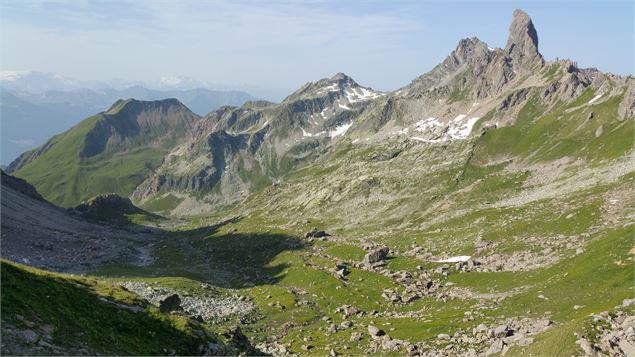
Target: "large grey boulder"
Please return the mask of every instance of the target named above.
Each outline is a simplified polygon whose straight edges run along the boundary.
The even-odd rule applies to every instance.
[[[377,266],[385,264],[385,259],[389,251],[389,247],[381,247],[383,248],[376,249],[366,254],[364,258],[364,264],[367,268],[371,268]]]
[[[373,325],[369,325],[368,328],[368,332],[370,336],[374,338],[377,337],[384,335],[385,335],[385,332],[382,330]]]
[[[167,312],[176,311],[181,309],[181,300],[178,294],[174,294],[167,297],[159,302],[159,307],[161,312]]]
[[[327,237],[331,235],[322,230],[317,230],[319,229],[315,228],[314,229],[305,233],[305,238],[318,238]]]

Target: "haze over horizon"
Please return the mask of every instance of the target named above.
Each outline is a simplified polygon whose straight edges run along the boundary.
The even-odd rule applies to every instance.
[[[201,83],[213,83],[235,88],[262,87],[277,93],[289,93],[305,83],[341,72],[348,74],[361,84],[380,90],[394,90],[407,84],[414,78],[430,70],[451,52],[461,38],[476,36],[493,47],[504,47],[510,15],[515,8],[522,8],[531,15],[539,31],[539,49],[547,60],[570,58],[583,67],[596,67],[601,70],[623,75],[633,74],[633,3],[629,1],[572,3],[567,1],[544,4],[526,1],[478,3],[466,2],[451,3],[402,1],[387,3],[372,1],[360,1],[342,4],[332,1],[311,1],[298,4],[286,1],[264,4],[253,1],[172,2],[128,1],[101,2],[30,1],[26,2],[4,2],[0,5],[2,49],[1,70],[33,70],[53,73],[82,80],[110,81],[114,78],[123,78],[131,82],[157,83],[161,78],[190,78]],[[606,32],[614,35],[607,39]],[[450,24],[448,18],[457,20]]]

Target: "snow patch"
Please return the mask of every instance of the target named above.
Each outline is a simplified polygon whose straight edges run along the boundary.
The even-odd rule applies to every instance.
[[[403,128],[399,130],[393,132],[392,134],[399,135],[404,135],[408,133],[409,132],[409,128]]]
[[[436,133],[435,135],[443,134],[443,137],[438,139],[426,139],[419,137],[413,137],[414,140],[429,142],[438,142],[445,141],[449,139],[464,139],[469,136],[475,123],[479,120],[479,117],[473,117],[469,118],[464,114],[460,114],[448,123],[446,124],[439,121],[433,117],[429,117],[414,124],[414,131],[424,133]]]
[[[335,130],[329,132],[329,136],[332,138],[334,138],[338,136],[344,135],[351,126],[352,126],[353,122],[351,121],[352,122],[339,126],[336,127]]]
[[[15,81],[23,77],[32,73],[32,71],[28,70],[0,70],[0,80],[5,81]]]
[[[469,260],[470,258],[471,260],[471,256],[454,256],[456,257],[451,257],[446,259],[438,260],[437,260],[433,262],[442,263],[449,263],[464,262]]]
[[[347,106],[342,104],[338,104],[339,108],[346,110],[350,110],[351,109]]]
[[[604,95],[602,94],[598,94],[600,95],[597,95],[588,102],[588,104],[592,104]]]
[[[453,121],[454,122],[459,122],[463,120],[466,116],[465,114],[461,114],[457,116]]]
[[[320,113],[320,116],[321,114],[322,118],[326,119],[329,117],[325,114],[328,109],[329,108],[324,108]]]
[[[450,127],[448,132],[451,137],[455,139],[464,139],[468,137],[471,132],[474,125],[480,118],[478,117],[472,117],[467,120],[467,122],[463,123],[459,126]]]
[[[412,136],[408,138],[410,139],[428,143],[437,143],[444,142],[447,140],[445,139],[427,139],[419,137],[413,136]]]
[[[308,132],[303,129],[305,128],[301,128],[301,129],[303,133],[303,137],[318,137],[323,135],[327,132],[323,131],[313,134]]]
[[[325,87],[321,88],[318,92],[318,93],[335,92],[339,91],[340,89],[337,83],[335,83]]]
[[[358,87],[356,88],[349,88],[345,90],[345,95],[349,103],[353,103],[365,101],[377,98],[383,95],[382,93],[372,91],[366,88],[362,87]]]
[[[414,131],[421,132],[430,131],[428,130],[437,127],[442,127],[446,125],[440,122],[435,118],[433,117],[429,117],[416,123],[415,122],[415,126]]]

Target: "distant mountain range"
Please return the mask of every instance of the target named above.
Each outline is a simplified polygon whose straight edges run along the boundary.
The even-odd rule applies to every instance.
[[[48,138],[69,128],[84,118],[108,108],[118,99],[134,98],[142,100],[155,100],[167,98],[176,98],[187,105],[190,109],[200,115],[208,113],[224,105],[240,106],[247,101],[255,99],[250,94],[240,91],[202,89],[204,88],[182,90],[178,89],[166,90],[153,90],[138,85],[122,89],[109,88],[103,83],[103,88],[99,89],[99,84],[70,81],[62,78],[40,73],[27,75],[28,80],[23,78],[10,81],[8,73],[4,71],[0,83],[0,115],[2,119],[2,164],[7,164],[23,152],[43,143]],[[83,84],[92,85],[92,89],[76,87]],[[50,88],[62,88],[56,90]]]

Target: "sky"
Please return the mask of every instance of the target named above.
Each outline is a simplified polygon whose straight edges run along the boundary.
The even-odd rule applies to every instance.
[[[116,0],[39,1],[33,0],[1,0],[0,5],[0,67],[4,70],[34,70],[48,72],[83,80],[106,80],[121,78],[132,81],[154,82],[165,76],[188,77],[208,82],[239,86],[258,86],[291,92],[305,83],[344,72],[361,84],[379,90],[392,90],[402,87],[440,62],[454,49],[461,38],[476,36],[492,47],[504,47],[513,10],[520,7],[531,16],[539,36],[539,49],[546,59],[567,58],[577,61],[581,67],[596,67],[601,70],[625,75],[634,73],[633,25],[634,9],[632,1],[442,1],[266,1],[220,0],[216,1]]]

